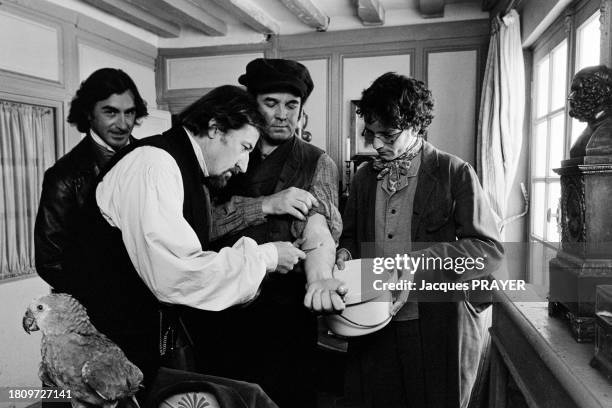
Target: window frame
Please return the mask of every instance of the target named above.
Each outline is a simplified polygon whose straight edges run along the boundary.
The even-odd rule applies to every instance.
[[[42,97],[21,95],[0,91],[0,100],[40,106],[53,109],[55,136],[55,156],[57,160],[65,154],[66,140],[62,118],[66,118],[65,114],[64,103],[61,101],[43,98]]]
[[[533,81],[532,88],[532,111],[530,125],[530,188],[533,197],[535,194],[534,183],[545,183],[544,200],[547,210],[543,217],[548,219],[548,212],[550,208],[548,201],[549,186],[554,183],[560,182],[560,176],[549,173],[550,165],[550,146],[549,141],[551,137],[551,123],[554,118],[562,114],[564,119],[564,134],[563,153],[562,157],[565,158],[568,150],[566,141],[568,121],[567,103],[565,101],[563,106],[555,109],[551,109],[552,97],[552,91],[554,84],[551,83],[553,75],[554,65],[552,61],[554,53],[560,48],[564,41],[567,41],[566,48],[567,61],[571,59],[570,54],[570,43],[562,30],[558,30],[545,47],[540,48],[538,54],[534,54],[532,74]],[[538,102],[536,99],[536,94],[539,63],[546,58],[550,59],[547,79],[550,85],[553,85],[548,87],[547,104],[544,114],[539,116],[537,112],[538,108]],[[546,137],[546,153],[544,171],[543,175],[534,176],[536,155],[535,150],[535,140],[537,136],[537,128],[541,123],[546,123],[547,128]],[[535,210],[532,206],[530,217],[530,239],[549,243],[553,242],[548,240],[546,224],[543,224],[543,237],[535,235],[534,228],[534,218]],[[569,80],[567,74],[568,67],[566,65],[566,85],[565,96],[568,91],[567,81]]]
[[[577,36],[578,28],[600,10],[600,2],[595,0],[580,0],[571,3],[551,25],[544,32],[531,48],[531,100],[529,124],[529,184],[532,197],[530,204],[530,210],[528,232],[529,249],[528,270],[528,280],[533,283],[541,283],[548,286],[548,262],[556,253],[558,242],[551,242],[546,240],[547,233],[545,226],[542,238],[534,234],[534,215],[536,210],[533,206],[534,182],[545,182],[544,197],[546,207],[545,220],[550,207],[548,200],[549,185],[560,179],[560,175],[548,175],[550,153],[547,144],[545,173],[543,177],[533,175],[535,167],[534,163],[537,154],[534,150],[537,124],[546,120],[548,124],[547,135],[547,142],[550,135],[550,118],[563,111],[564,117],[564,128],[563,159],[568,159],[572,141],[572,119],[569,115],[567,100],[563,107],[547,113],[543,116],[537,117],[537,108],[536,95],[538,75],[537,70],[539,62],[547,56],[552,57],[552,53],[565,39],[567,41],[566,81],[565,99],[569,93],[572,79],[576,71],[577,55]],[[604,49],[601,44],[604,40],[603,34],[600,39],[600,49]],[[548,103],[550,103],[552,89],[549,89]],[[542,250],[536,250],[534,246],[542,246]],[[537,259],[537,253],[544,255]],[[552,75],[552,65],[548,75]],[[600,64],[603,56],[600,51]],[[599,20],[601,29],[601,16]]]

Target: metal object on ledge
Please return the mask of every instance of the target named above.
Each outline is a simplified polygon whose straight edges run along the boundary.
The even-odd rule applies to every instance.
[[[595,355],[591,361],[591,365],[599,370],[612,382],[612,285],[598,285],[596,293],[596,328]]]

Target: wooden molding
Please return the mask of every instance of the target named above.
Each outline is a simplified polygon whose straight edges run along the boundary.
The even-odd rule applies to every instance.
[[[23,11],[25,11],[30,15],[36,15],[45,19],[60,20],[75,25],[78,14],[77,12],[68,9],[46,1],[37,1],[34,4],[32,0],[5,0],[0,3],[0,7],[9,7],[9,9],[15,10],[15,7]]]
[[[358,0],[356,3],[358,17],[360,18],[364,26],[373,26],[384,25],[385,17],[385,10],[382,4],[380,4],[379,0]]]
[[[178,114],[187,107],[206,94],[213,88],[193,88],[191,89],[171,90],[166,93],[164,100],[171,114]]]
[[[322,11],[310,0],[280,0],[297,18],[305,24],[316,29],[318,31],[326,31],[329,25],[330,18]]]
[[[187,0],[126,0],[139,6],[143,9],[154,15],[158,18],[172,21],[176,24],[185,24],[197,30],[210,36],[223,36],[227,34],[227,26],[224,21],[217,18],[206,12],[206,10],[199,6],[194,2]]]
[[[165,38],[175,38],[179,36],[181,28],[177,25],[150,14],[143,9],[121,0],[83,0],[88,4],[105,11],[148,31]]]
[[[281,53],[287,50],[297,49],[329,47],[341,47],[350,46],[365,47],[371,45],[379,45],[385,43],[398,43],[401,39],[413,41],[429,41],[441,39],[451,40],[472,37],[483,36],[489,38],[490,25],[488,19],[471,20],[468,25],[463,21],[455,22],[435,23],[393,27],[374,27],[370,29],[363,29],[317,33],[300,34],[280,36],[278,40],[278,48]]]
[[[271,46],[269,42],[264,43],[220,45],[210,46],[195,47],[181,48],[158,48],[158,57],[163,58],[181,58],[207,56],[214,56],[260,52],[266,53]]]
[[[233,16],[246,25],[260,33],[265,34],[278,34],[280,30],[279,23],[263,10],[249,0],[211,0],[216,4],[228,12]]]
[[[147,57],[144,63],[150,65],[150,59],[154,59],[157,55],[157,47],[133,35],[124,32],[101,21],[86,15],[43,0],[0,0],[0,9],[27,19],[37,21],[45,25],[57,26],[61,31],[60,47],[62,53],[71,52],[70,47],[75,45],[68,44],[69,40],[83,33],[87,33],[96,38],[119,45],[128,50],[128,58],[135,53],[143,55]],[[65,82],[70,82],[72,74],[65,71]]]
[[[443,17],[444,13],[445,1],[443,0],[419,0],[418,2],[419,10],[423,18],[432,18]]]
[[[153,61],[157,56],[157,48],[153,45],[137,38],[119,31],[112,27],[100,21],[85,15],[79,15],[77,19],[75,38],[83,38],[95,43],[98,48],[102,47],[112,51],[112,53],[120,55],[125,58],[144,65],[153,66]]]
[[[29,97],[18,93],[14,94],[0,89],[0,100],[12,101],[22,103],[48,107],[54,110],[54,125],[56,138],[55,139],[55,153],[56,159],[64,155],[66,151],[65,146],[65,137],[64,126],[66,122],[64,120],[65,116],[63,98],[47,95],[34,95],[34,90]]]
[[[57,41],[57,62],[58,78],[50,78],[43,75],[37,75],[32,71],[28,74],[19,69],[15,70],[5,66],[0,69],[0,73],[14,73],[17,78],[23,78],[43,84],[47,84],[53,87],[57,86],[62,87],[66,87],[67,75],[63,68],[65,61],[65,46],[64,41],[65,31],[70,28],[70,24],[74,24],[76,20],[76,15],[70,16],[69,20],[61,18],[63,13],[58,16],[54,14],[48,16],[38,10],[33,10],[28,8],[21,2],[16,3],[8,2],[2,2],[0,5],[0,10],[6,12],[12,17],[23,18],[27,23],[38,24],[54,30]],[[8,83],[1,85],[12,85]]]

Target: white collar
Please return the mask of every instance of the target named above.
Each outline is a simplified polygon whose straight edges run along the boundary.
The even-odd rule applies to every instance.
[[[90,129],[89,132],[91,136],[95,143],[109,151],[116,154],[116,150],[114,149],[109,145],[99,136],[92,130],[94,129]],[[126,146],[130,144],[130,140],[128,137],[128,141],[126,145]]]
[[[184,131],[186,132],[192,145],[194,151],[201,168],[205,177],[209,177],[209,175],[206,164],[204,158],[202,150],[196,140],[194,134],[190,130],[183,126]]]

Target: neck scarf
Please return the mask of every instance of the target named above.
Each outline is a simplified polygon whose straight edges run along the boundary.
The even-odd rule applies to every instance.
[[[403,154],[392,160],[388,161],[383,160],[379,157],[374,158],[373,169],[378,172],[377,179],[382,180],[386,178],[387,188],[391,193],[395,193],[397,189],[397,185],[401,177],[407,175],[413,159],[420,153],[422,146],[422,139],[418,136],[416,140]]]

